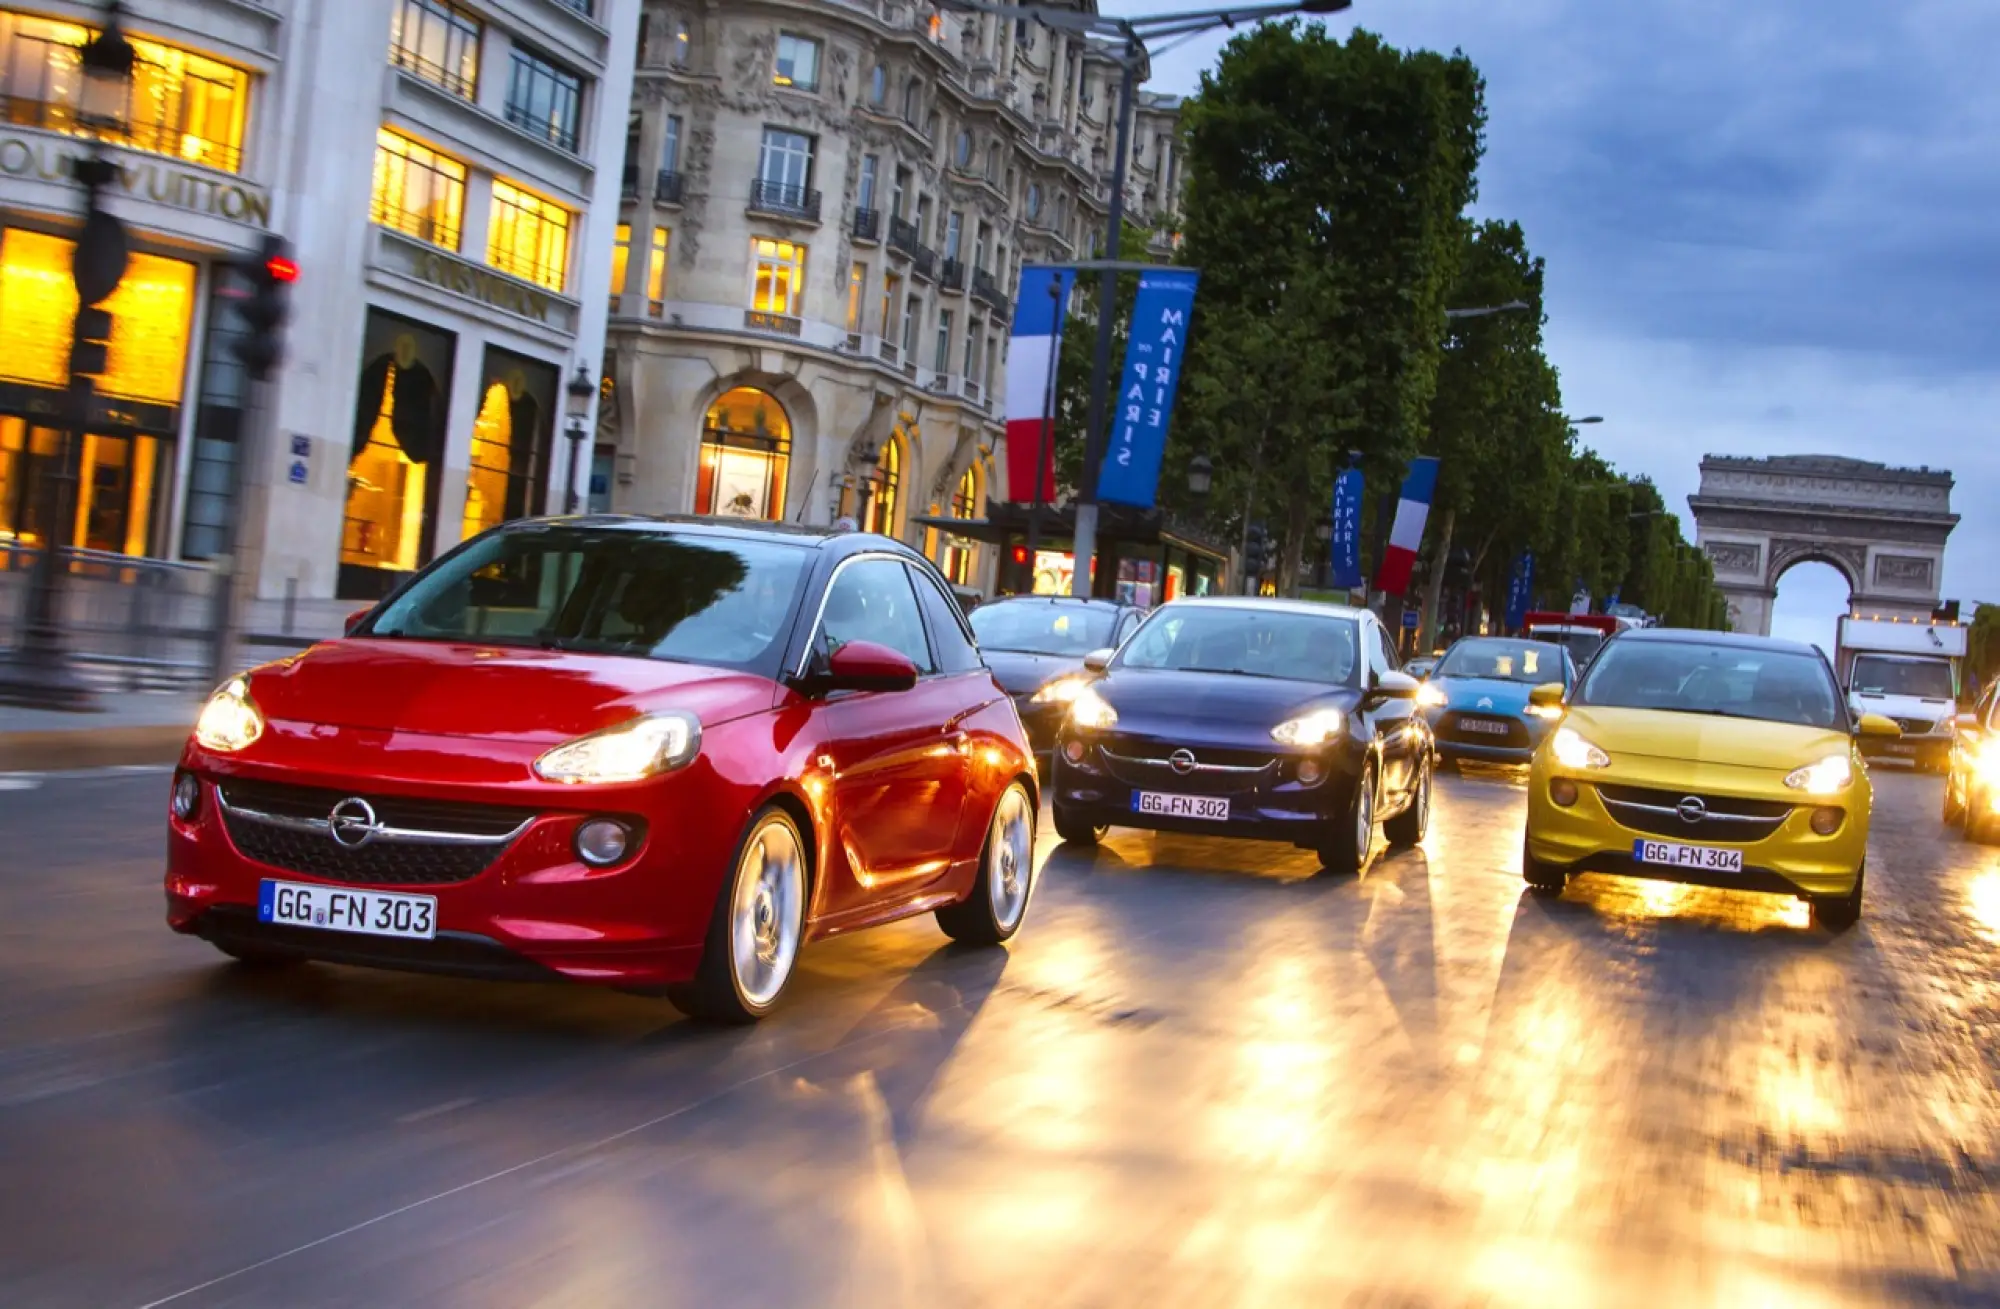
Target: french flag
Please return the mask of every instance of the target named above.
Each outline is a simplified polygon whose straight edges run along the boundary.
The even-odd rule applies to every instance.
[[[1389,542],[1379,569],[1376,590],[1391,595],[1406,595],[1420,547],[1437,480],[1439,460],[1433,456],[1414,459],[1402,488]]]
[[[1022,271],[1006,366],[1005,406],[1008,483],[1007,499],[1016,502],[1034,501],[1037,453],[1041,454],[1042,499],[1053,502],[1055,495],[1053,426],[1049,416],[1049,371],[1060,347],[1064,315],[1074,273],[1070,270],[1027,268]]]

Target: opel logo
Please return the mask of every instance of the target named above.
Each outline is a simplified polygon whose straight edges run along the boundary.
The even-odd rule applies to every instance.
[[[1184,748],[1174,751],[1169,757],[1168,762],[1170,767],[1176,774],[1185,775],[1192,773],[1197,765],[1196,758],[1192,751]]]
[[[1707,815],[1706,805],[1700,797],[1689,796],[1682,799],[1676,807],[1677,814],[1685,823],[1694,824],[1703,822]]]
[[[338,802],[329,815],[330,834],[335,842],[346,848],[358,848],[368,843],[380,830],[375,812],[365,799],[354,797]]]

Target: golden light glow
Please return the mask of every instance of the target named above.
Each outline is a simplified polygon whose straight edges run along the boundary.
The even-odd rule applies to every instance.
[[[1981,933],[1991,941],[2000,943],[2000,871],[1988,869],[1976,875],[1967,886],[1967,908]]]
[[[396,369],[391,366],[384,384],[381,406],[365,447],[350,461],[341,560],[345,564],[402,571],[414,570],[419,558],[428,468],[407,458],[392,429]]]
[[[124,280],[103,306],[113,317],[107,372],[97,385],[103,394],[171,405],[182,399],[196,272],[194,264],[143,253],[133,253]],[[8,228],[0,239],[0,376],[53,388],[67,387],[69,354],[78,299],[70,272],[75,243],[59,236]]]
[[[694,512],[769,520],[782,518],[789,461],[790,429],[788,416],[776,399],[759,389],[744,387],[725,392],[710,408],[706,416]]]
[[[870,494],[861,526],[862,531],[893,535],[896,527],[901,475],[903,437],[899,429],[883,446],[871,481]]]
[[[659,316],[664,308],[666,272],[671,233],[669,229],[664,226],[653,228],[649,255],[647,289],[649,314]]]
[[[751,307],[754,311],[785,316],[798,316],[805,275],[806,247],[792,243],[764,238],[752,238],[752,252],[754,269]]]
[[[566,208],[498,178],[493,181],[491,222],[487,262],[493,267],[560,293],[566,285],[571,214]]]
[[[466,539],[505,520],[512,454],[512,410],[506,384],[496,382],[489,386],[475,421],[462,534]]]
[[[615,303],[624,293],[629,264],[629,251],[631,228],[629,223],[621,223],[616,226],[614,242],[610,291]]]
[[[371,204],[371,221],[452,251],[460,250],[467,169],[465,165],[418,142],[384,128],[378,130]]]

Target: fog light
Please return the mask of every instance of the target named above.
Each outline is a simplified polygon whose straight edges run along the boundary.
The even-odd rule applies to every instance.
[[[176,777],[171,794],[171,810],[174,817],[184,822],[191,821],[198,813],[201,795],[199,780],[193,774],[181,773]]]
[[[1084,757],[1084,746],[1080,740],[1070,739],[1063,744],[1063,754],[1065,759],[1072,764],[1081,764]]]
[[[1318,761],[1313,759],[1307,759],[1298,764],[1297,777],[1300,784],[1309,786],[1314,785],[1321,781],[1325,774],[1324,766]]]
[[[1844,822],[1845,810],[1836,806],[1823,806],[1814,809],[1810,821],[1810,826],[1815,833],[1828,837],[1838,831]]]
[[[1551,781],[1549,788],[1550,799],[1559,806],[1564,807],[1574,806],[1580,796],[1576,782],[1566,778],[1558,778]]]
[[[582,824],[576,833],[575,846],[578,856],[587,864],[601,868],[616,863],[626,856],[630,840],[630,833],[624,824],[611,819],[592,819]]]

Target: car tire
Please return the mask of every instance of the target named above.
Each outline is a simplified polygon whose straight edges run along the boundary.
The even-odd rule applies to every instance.
[[[781,807],[771,804],[758,812],[745,829],[726,881],[718,892],[697,973],[690,982],[667,987],[667,998],[680,1012],[697,1021],[734,1025],[756,1023],[776,1006],[792,974],[803,939],[810,882],[805,843],[793,818]]]
[[[1409,847],[1421,844],[1427,833],[1432,798],[1433,770],[1429,756],[1419,756],[1417,764],[1418,775],[1410,803],[1401,813],[1383,824],[1384,835],[1392,846]]]
[[[981,854],[980,867],[969,896],[963,901],[937,910],[935,916],[940,929],[954,941],[967,945],[990,947],[1004,943],[1016,934],[1025,916],[1033,890],[1035,813],[1025,786],[1017,781],[1009,786],[996,805]]]
[[[1053,823],[1058,836],[1065,843],[1082,846],[1096,846],[1109,831],[1108,825],[1095,825],[1083,816],[1065,808],[1058,802],[1053,805]]]
[[[1318,853],[1325,872],[1335,875],[1356,876],[1365,871],[1374,845],[1376,772],[1372,761],[1364,765],[1342,814],[1334,820],[1318,846]]]
[[[1522,854],[1522,873],[1524,880],[1533,891],[1539,894],[1560,894],[1565,888],[1567,876],[1562,869],[1538,859],[1533,855],[1528,841],[1524,835]]]
[[[1947,828],[1967,821],[1966,801],[1955,795],[1952,777],[1948,769],[1945,785],[1943,789],[1942,812],[1942,821]]]
[[[1963,837],[1966,841],[1979,844],[1992,844],[1995,839],[1995,830],[1987,799],[1981,792],[1968,792],[1962,824]]]
[[[1809,901],[1813,920],[1820,926],[1836,933],[1845,931],[1856,925],[1861,918],[1865,877],[1865,867],[1857,873],[1856,882],[1851,892],[1845,895],[1811,897]]]

